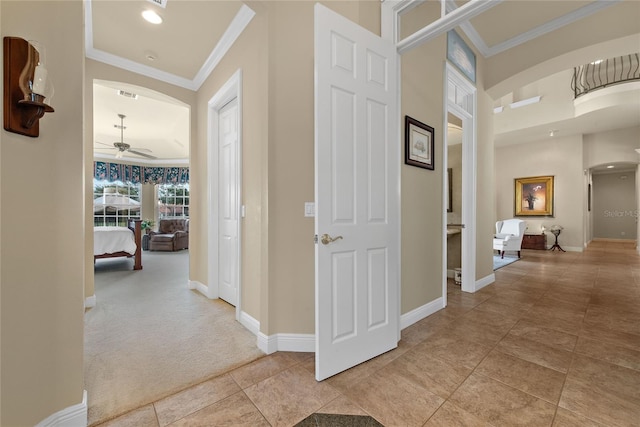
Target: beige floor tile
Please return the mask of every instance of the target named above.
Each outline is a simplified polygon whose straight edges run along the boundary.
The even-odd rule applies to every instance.
[[[444,332],[414,347],[416,351],[423,351],[425,355],[440,359],[454,366],[461,366],[470,369],[474,369],[492,348],[491,345],[482,344],[457,337],[448,336]]]
[[[239,392],[221,401],[209,406],[170,425],[172,427],[209,427],[213,426],[220,427],[271,427],[255,406],[251,402],[243,392]]]
[[[585,316],[584,321],[585,325],[600,325],[613,330],[639,335],[640,340],[640,312],[630,311],[623,307],[615,306],[602,307],[590,305]]]
[[[294,365],[297,362],[284,352],[277,352],[259,359],[249,364],[236,369],[230,372],[231,377],[235,380],[240,387],[244,389],[284,370]]]
[[[580,415],[559,407],[554,420],[553,427],[606,427],[606,426],[597,422]]]
[[[566,375],[560,372],[542,366],[501,352],[494,349],[481,363],[474,372],[481,374],[556,405],[559,399]]]
[[[564,373],[568,371],[572,358],[572,353],[567,351],[563,350],[513,335],[508,334],[495,348],[505,353],[554,370]]]
[[[466,427],[470,426],[485,427],[490,427],[491,425],[478,417],[447,401],[435,413],[424,426],[427,427]]]
[[[413,426],[422,426],[444,401],[443,399],[393,371],[384,370],[359,383],[347,391],[346,396],[357,404],[365,411],[381,423],[387,427],[400,426],[408,427]]]
[[[341,395],[330,402],[318,410],[317,409],[317,413],[332,414],[355,415],[369,415],[361,408],[356,404],[346,397]]]
[[[495,426],[510,426],[514,425],[525,426],[550,426],[554,417],[556,406],[536,397],[510,387],[490,378],[474,373],[458,388],[449,401],[470,413]]]
[[[339,393],[326,382],[316,382],[314,375],[301,366],[295,366],[251,386],[244,390],[246,394],[260,411],[272,426],[291,426],[302,420],[337,397]]]
[[[153,405],[146,405],[146,406],[130,412],[112,420],[98,425],[97,427],[158,427],[159,425]]]
[[[583,356],[577,355],[571,367],[564,386],[559,405],[561,407],[606,425],[617,426],[627,426],[636,425],[640,417],[640,372]]]
[[[449,397],[452,393],[468,376],[473,370],[460,365],[452,365],[443,360],[430,356],[419,350],[414,350],[406,353],[385,367],[385,372],[392,372],[407,379],[416,384],[445,399]]]
[[[597,359],[621,366],[640,371],[640,351],[617,345],[606,342],[598,341],[580,337],[576,347],[575,352],[581,354]],[[640,342],[640,337],[637,338]]]
[[[585,324],[579,334],[582,337],[625,347],[638,351],[640,351],[640,340],[637,335],[608,329],[602,325],[596,324]]]
[[[441,334],[451,338],[457,338],[492,347],[494,346],[506,335],[511,326],[503,325],[499,327],[476,322],[465,317],[449,325]]]
[[[533,302],[524,307],[520,306],[514,306],[506,301],[501,302],[495,297],[489,299],[478,305],[475,309],[477,311],[484,311],[497,313],[505,315],[512,316],[515,318],[520,318],[523,314],[525,312],[533,306]]]
[[[200,384],[156,402],[154,404],[160,427],[166,426],[173,422],[238,392],[240,388],[232,378],[228,374],[213,379]]]
[[[573,351],[575,347],[578,336],[548,328],[540,327],[535,323],[525,320],[520,320],[509,332],[508,334],[517,336],[557,348],[562,350]]]

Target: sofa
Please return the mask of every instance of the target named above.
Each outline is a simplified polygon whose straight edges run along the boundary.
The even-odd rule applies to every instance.
[[[163,219],[159,221],[158,231],[151,231],[149,234],[149,250],[154,251],[176,251],[186,249],[189,247],[189,219]]]

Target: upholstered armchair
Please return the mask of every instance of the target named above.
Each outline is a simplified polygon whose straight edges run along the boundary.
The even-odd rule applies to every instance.
[[[149,250],[154,251],[175,251],[189,248],[189,219],[164,219],[159,221],[158,231],[153,231],[149,233]]]
[[[517,251],[518,257],[519,259],[521,255],[521,247],[526,227],[526,222],[518,219],[510,219],[502,221],[496,221],[496,233],[493,240],[493,249],[499,251],[501,255],[503,259],[505,251]]]

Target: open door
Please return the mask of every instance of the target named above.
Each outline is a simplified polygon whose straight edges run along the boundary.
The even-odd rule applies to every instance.
[[[316,380],[322,380],[396,347],[399,339],[399,281],[400,276],[399,177],[400,151],[397,98],[397,53],[392,43],[380,38],[321,5],[315,4],[315,151],[316,250],[315,254],[316,276]]]

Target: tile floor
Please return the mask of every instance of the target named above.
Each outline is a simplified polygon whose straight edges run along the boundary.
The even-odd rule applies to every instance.
[[[313,413],[369,415],[385,426],[639,426],[640,418],[640,259],[630,243],[594,242],[584,253],[536,251],[524,251],[522,260],[496,271],[496,282],[474,294],[462,293],[457,285],[449,284],[447,308],[403,330],[398,348],[322,382],[314,381],[314,354],[278,352],[106,423],[101,427],[128,426],[294,426]]]

